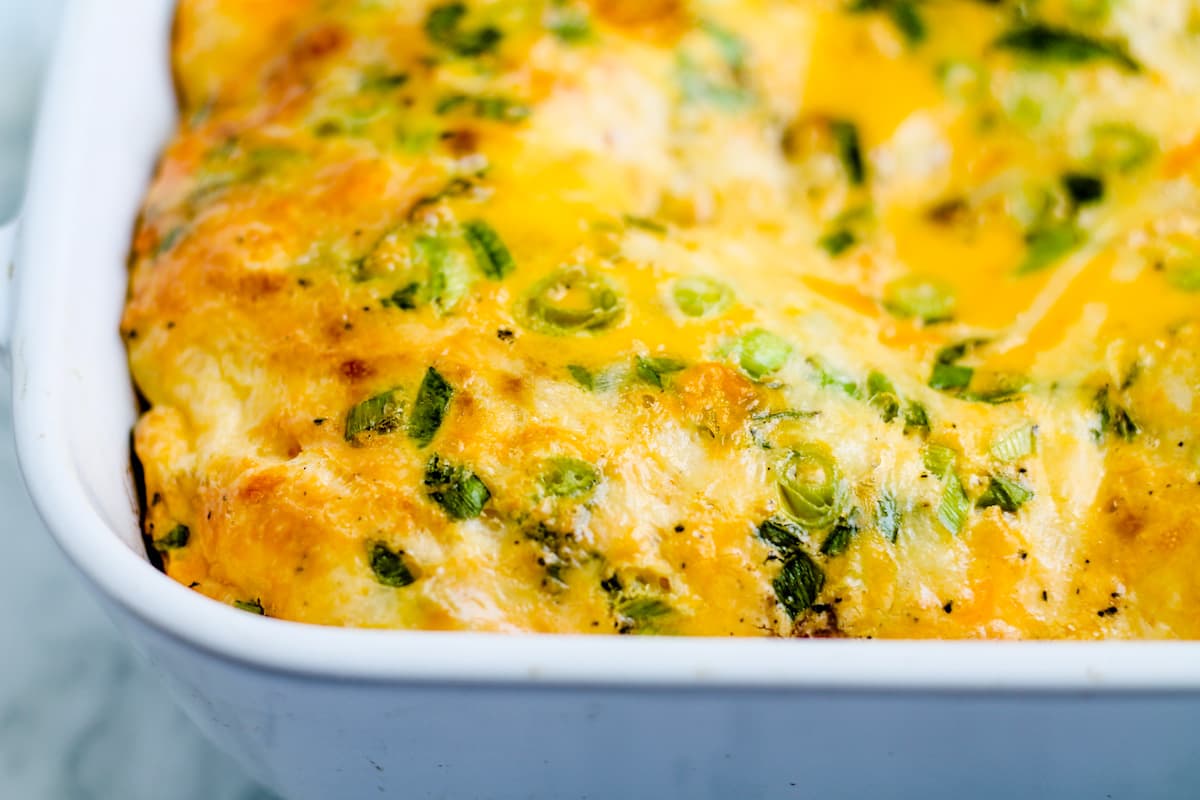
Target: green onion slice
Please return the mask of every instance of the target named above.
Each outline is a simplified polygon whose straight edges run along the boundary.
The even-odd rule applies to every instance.
[[[936,363],[933,368],[928,385],[932,388],[943,391],[965,390],[970,384],[974,374],[973,368],[955,364]]]
[[[1168,284],[1175,289],[1183,292],[1192,293],[1200,293],[1200,262],[1193,261],[1185,264],[1177,264],[1169,266],[1165,269],[1165,277]]]
[[[163,536],[153,540],[154,548],[159,551],[165,551],[184,547],[188,544],[190,537],[190,527],[181,523],[176,525],[172,528]]]
[[[943,479],[955,465],[958,455],[956,451],[949,447],[938,444],[928,444],[923,452],[923,461],[925,468],[938,477]]]
[[[835,120],[830,123],[830,131],[837,146],[838,152],[851,183],[855,185],[861,185],[865,183],[866,177],[866,166],[863,156],[859,130],[855,124],[846,120]]]
[[[848,549],[858,530],[857,526],[852,522],[844,518],[839,520],[824,540],[821,547],[821,553],[831,558],[841,555]]]
[[[655,633],[661,623],[661,619],[673,613],[674,609],[665,601],[660,598],[649,596],[636,596],[623,599],[615,605],[616,614],[629,620],[633,627],[633,632],[640,633]]]
[[[905,422],[904,430],[905,436],[914,431],[926,434],[930,432],[931,426],[927,410],[921,403],[914,401],[910,401],[905,408],[904,422]]]
[[[810,442],[797,445],[790,449],[778,465],[777,481],[783,508],[787,514],[806,528],[819,530],[832,526],[840,515],[846,499],[846,492],[831,451],[824,444]]]
[[[761,523],[758,528],[758,536],[785,556],[803,547],[805,532],[797,523],[783,517],[772,517]]]
[[[778,371],[785,365],[792,352],[792,347],[788,342],[779,336],[763,329],[754,329],[741,336],[736,349],[739,354],[739,365],[751,377],[758,380]]]
[[[879,533],[891,543],[895,543],[898,539],[900,527],[900,514],[895,496],[889,491],[884,490],[876,499],[876,522]]]
[[[265,611],[259,599],[249,600],[250,601],[240,600],[233,601],[234,607],[246,612],[265,616]]]
[[[707,318],[718,315],[732,303],[733,293],[727,285],[707,276],[688,276],[676,281],[672,289],[672,297],[675,304],[685,316],[693,318]]]
[[[991,455],[1000,461],[1005,462],[1014,462],[1033,454],[1035,445],[1035,427],[1031,425],[1024,425],[1005,434],[995,440],[990,448]]]
[[[868,374],[867,385],[868,404],[878,412],[885,423],[891,423],[899,416],[901,405],[899,396],[894,386],[886,376],[876,370]]]
[[[992,475],[988,487],[975,504],[980,508],[986,508],[996,506],[1008,513],[1016,513],[1023,505],[1034,497],[1034,492],[1021,484],[999,475]]]
[[[904,319],[919,319],[926,323],[944,322],[953,318],[956,306],[956,298],[954,288],[947,282],[934,277],[912,274],[894,280],[885,287],[883,302],[885,308],[895,316]]]
[[[557,335],[600,332],[616,325],[623,318],[624,306],[616,289],[606,278],[581,265],[572,265],[558,269],[535,284],[519,308],[521,315],[529,326],[546,333]]]
[[[1069,64],[1077,64],[1107,59],[1129,72],[1141,72],[1141,65],[1129,53],[1125,43],[1114,39],[1107,39],[1089,36],[1069,29],[1042,24],[1027,24],[1007,32],[992,43],[995,48],[1016,52],[1028,57]]]
[[[391,389],[367,399],[352,407],[347,414],[344,436],[347,441],[354,445],[359,445],[372,436],[389,434],[399,428],[402,416],[403,404],[397,397],[397,389]]]
[[[424,31],[431,42],[458,55],[466,57],[483,55],[495,49],[503,37],[502,32],[496,27],[488,25],[472,29],[464,28],[463,23],[468,11],[466,3],[457,1],[438,4],[429,10],[424,23]]]
[[[939,521],[948,532],[955,535],[961,532],[965,524],[970,508],[970,503],[960,479],[955,473],[951,472],[944,483],[942,495],[936,514]]]
[[[428,367],[421,383],[407,427],[408,436],[421,447],[427,446],[443,423],[454,390],[450,383],[433,367]]]
[[[481,479],[468,469],[461,466],[456,466],[436,455],[427,463],[424,481],[430,498],[444,509],[452,519],[461,520],[471,519],[479,516],[491,496],[491,492]]]
[[[638,377],[646,383],[660,389],[665,388],[665,377],[685,369],[687,365],[683,361],[668,357],[651,357],[638,355],[635,360],[635,371]]]
[[[403,550],[393,550],[386,544],[379,541],[372,541],[367,543],[367,552],[369,565],[377,581],[386,586],[400,588],[414,583],[416,579],[412,571],[406,563]]]
[[[594,466],[583,460],[571,457],[556,457],[548,460],[539,482],[544,493],[549,496],[578,497],[590,494],[600,481],[600,473]]]
[[[825,576],[823,571],[804,550],[795,550],[785,561],[780,573],[772,583],[778,600],[790,617],[794,619],[810,608],[816,601],[824,586]]]
[[[841,255],[856,245],[858,241],[856,234],[848,228],[837,228],[822,236],[818,241],[818,246],[822,249],[831,257],[835,258]]]
[[[1067,222],[1036,229],[1026,235],[1027,250],[1025,259],[1016,270],[1016,275],[1026,275],[1040,272],[1055,265],[1084,242],[1085,236],[1073,223]]]
[[[1152,158],[1157,148],[1156,140],[1134,127],[1125,123],[1113,122],[1096,125],[1089,132],[1086,142],[1086,160],[1094,167],[1101,170],[1113,170],[1124,173],[1132,171],[1143,165]]]
[[[484,220],[472,220],[463,224],[463,235],[471,248],[480,271],[491,280],[501,280],[515,270],[515,263],[508,249],[496,231]]]

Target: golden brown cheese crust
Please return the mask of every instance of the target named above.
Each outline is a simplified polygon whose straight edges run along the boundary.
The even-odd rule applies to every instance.
[[[1194,404],[1200,384],[1200,108],[1193,101],[1200,50],[1187,33],[1189,2],[991,4],[954,0],[846,4],[832,0],[357,2],[182,0],[173,54],[182,118],[149,190],[133,245],[131,291],[122,326],[136,383],[149,403],[134,436],[147,488],[146,532],[172,577],[213,598],[281,618],[331,625],[512,631],[966,638],[1194,637],[1199,632],[1200,460]]]

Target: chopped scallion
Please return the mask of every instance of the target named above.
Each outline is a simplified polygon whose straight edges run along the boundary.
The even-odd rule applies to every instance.
[[[1169,266],[1165,269],[1165,277],[1168,284],[1173,288],[1183,292],[1192,293],[1200,293],[1200,263],[1191,262],[1184,264],[1177,264]]]
[[[621,218],[628,226],[636,228],[652,233],[661,235],[668,232],[667,227],[661,223],[649,218],[630,214],[626,214]]]
[[[758,528],[758,536],[782,554],[788,555],[803,547],[804,530],[793,521],[780,517],[772,517],[761,523]]]
[[[818,245],[832,257],[840,256],[857,244],[858,239],[854,232],[847,228],[839,228],[828,233],[818,240]]]
[[[457,249],[452,249],[446,237],[440,236],[421,235],[414,242],[417,261],[427,269],[427,278],[424,295],[441,311],[447,311],[453,308],[465,294],[470,280],[466,256]]]
[[[635,372],[640,379],[650,385],[660,389],[664,388],[664,378],[674,373],[684,370],[687,366],[685,362],[669,357],[655,357],[637,356],[635,363]]]
[[[818,383],[823,387],[838,389],[849,397],[859,400],[863,399],[863,390],[857,381],[840,373],[817,357],[809,357],[805,363],[814,370]]]
[[[1072,172],[1063,175],[1061,180],[1063,187],[1075,205],[1080,206],[1100,202],[1105,196],[1105,184],[1103,179],[1095,175]]]
[[[1016,271],[1016,275],[1026,275],[1039,272],[1053,266],[1083,243],[1084,235],[1074,224],[1069,222],[1054,224],[1047,227],[1034,229],[1025,236],[1027,249],[1025,258]]]
[[[1006,513],[1016,513],[1023,505],[1034,497],[1034,492],[1017,482],[999,475],[992,475],[990,481],[989,486],[976,502],[978,508],[999,507]]]
[[[404,558],[405,554],[403,550],[393,550],[385,543],[378,541],[367,542],[367,554],[369,565],[377,581],[382,585],[398,588],[411,585],[416,579],[412,571],[406,563]]]
[[[519,307],[526,324],[545,333],[557,335],[600,332],[616,325],[624,316],[624,306],[617,291],[607,279],[582,265],[572,265],[560,268],[536,283]]]
[[[614,609],[617,615],[628,620],[629,628],[623,628],[621,632],[644,633],[655,633],[662,623],[662,619],[672,614],[675,610],[663,599],[651,596],[635,596],[621,599],[616,605]]]
[[[991,445],[990,452],[997,459],[1004,462],[1014,462],[1033,454],[1035,443],[1035,427],[1031,425],[1025,425],[1007,433],[1000,437]]]
[[[970,508],[970,503],[962,484],[957,474],[951,472],[945,481],[941,498],[937,511],[937,517],[939,521],[947,531],[953,534],[959,534],[964,527]]]
[[[585,11],[579,8],[552,5],[547,11],[544,24],[545,28],[563,43],[568,44],[577,44],[587,41],[591,36],[592,32],[589,19]]]
[[[1137,437],[1140,432],[1140,427],[1132,418],[1127,409],[1120,407],[1115,407],[1113,413],[1113,418],[1112,422],[1113,430],[1118,436],[1126,441],[1132,441]]]
[[[910,401],[905,408],[905,425],[904,430],[905,436],[914,431],[927,434],[931,428],[927,410],[920,402]]]
[[[858,530],[857,526],[852,522],[844,518],[838,521],[824,540],[821,547],[821,553],[831,558],[836,557],[844,553],[849,547]]]
[[[1154,139],[1130,124],[1118,122],[1097,124],[1090,130],[1087,138],[1085,159],[1094,167],[1101,170],[1112,170],[1123,173],[1132,171],[1146,163],[1154,155],[1157,145]]]
[[[825,576],[823,571],[805,551],[797,549],[786,559],[780,572],[772,583],[778,600],[790,617],[794,619],[810,608],[816,601],[824,587]]]
[[[993,43],[993,47],[1018,53],[1027,57],[1070,64],[1078,64],[1100,60],[1110,61],[1130,72],[1141,72],[1141,65],[1129,53],[1125,44],[1119,41],[1088,36],[1072,30],[1041,24],[1032,24],[1020,27],[1005,33]]]
[[[864,161],[858,128],[854,123],[844,120],[835,120],[830,123],[830,131],[838,147],[838,152],[851,183],[855,185],[862,185],[866,179],[866,166]]]
[[[932,388],[944,391],[951,391],[964,389],[969,386],[975,371],[970,367],[954,364],[935,363],[928,385]]]
[[[420,386],[407,427],[408,436],[421,448],[429,444],[442,424],[454,390],[450,383],[433,367],[428,367]]]
[[[153,544],[156,550],[165,551],[184,547],[188,544],[190,537],[190,528],[186,525],[179,523],[174,526],[163,536],[153,540]]]
[[[854,0],[846,8],[852,13],[860,13],[874,11],[886,11],[892,22],[903,36],[909,45],[917,45],[927,38],[927,28],[919,10],[917,0]]]
[[[488,25],[472,29],[464,29],[463,23],[468,11],[466,2],[445,2],[431,8],[426,17],[424,24],[425,33],[431,42],[458,55],[470,57],[485,54],[495,49],[503,37],[502,32],[496,27]]]
[[[463,235],[470,246],[475,257],[476,263],[482,273],[492,280],[501,280],[515,270],[515,263],[508,249],[496,231],[484,220],[472,220],[463,224]]]
[[[954,449],[940,444],[928,444],[923,452],[923,463],[930,472],[940,478],[945,477],[955,465],[958,454]]]
[[[832,454],[826,445],[818,443],[802,443],[790,449],[777,466],[777,481],[783,508],[787,514],[809,530],[820,530],[830,527],[840,517],[846,498],[846,491]]]
[[[1126,441],[1133,441],[1141,431],[1140,426],[1135,422],[1126,408],[1112,403],[1110,399],[1111,387],[1105,386],[1096,393],[1093,404],[1099,419],[1099,426],[1092,431],[1094,437],[1098,442],[1103,440],[1106,434],[1110,431]]]
[[[415,282],[410,282],[381,300],[381,305],[386,308],[391,307],[403,310],[414,310],[417,306],[417,296],[421,285]]]
[[[869,405],[876,409],[885,423],[892,423],[899,415],[901,403],[895,387],[887,377],[880,372],[874,371],[868,375],[867,384],[867,396]]]
[[[590,391],[595,389],[596,385],[593,373],[587,368],[578,364],[568,364],[567,369],[572,378],[584,388]]]
[[[876,526],[880,534],[891,543],[895,543],[898,539],[900,528],[900,515],[895,496],[889,491],[882,491],[876,499]]]
[[[426,467],[424,481],[430,498],[440,505],[452,519],[463,520],[478,517],[491,496],[491,492],[479,477],[465,467],[453,465],[435,454]]]
[[[676,305],[684,315],[693,318],[707,318],[717,315],[727,308],[732,301],[733,293],[727,285],[707,276],[688,276],[676,281],[672,289],[672,297]]]
[[[934,277],[912,274],[894,280],[885,287],[883,301],[884,308],[895,316],[904,319],[919,319],[928,324],[947,321],[954,317],[956,306],[956,298],[953,286],[945,281]]]
[[[578,497],[589,494],[600,481],[600,474],[597,469],[587,462],[573,457],[556,457],[549,460],[539,480],[542,489],[547,496]]]
[[[752,378],[759,380],[782,369],[791,355],[792,347],[787,341],[775,334],[760,328],[749,331],[740,338],[737,347],[740,367]]]
[[[238,600],[234,600],[233,605],[240,610],[250,613],[265,616],[265,611],[259,599],[249,600],[250,601]]]
[[[361,402],[350,409],[347,415],[344,434],[346,441],[358,446],[374,435],[386,435],[398,429],[401,423],[403,406],[396,396],[398,391],[393,389],[381,393]]]

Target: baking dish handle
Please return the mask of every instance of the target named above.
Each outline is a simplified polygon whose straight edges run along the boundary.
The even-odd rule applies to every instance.
[[[7,369],[9,363],[9,351],[14,298],[15,264],[15,248],[19,216],[0,224],[0,365]]]

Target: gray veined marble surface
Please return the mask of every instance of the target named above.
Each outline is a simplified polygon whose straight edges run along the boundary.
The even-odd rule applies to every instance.
[[[13,451],[8,375],[0,368],[0,547],[5,555],[0,558],[0,800],[266,800],[272,796],[251,784],[233,762],[206,743],[123,642],[50,540],[24,492]],[[7,219],[18,205],[37,84],[63,0],[0,0],[0,220]]]

